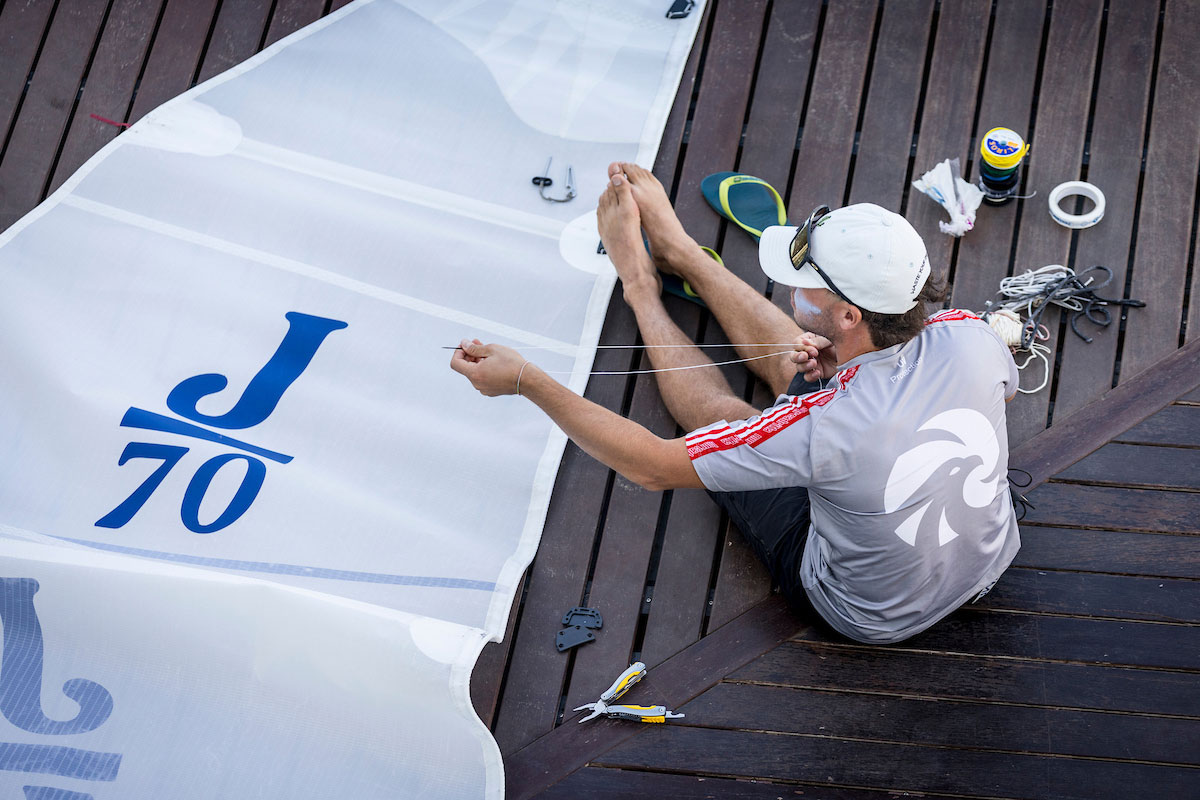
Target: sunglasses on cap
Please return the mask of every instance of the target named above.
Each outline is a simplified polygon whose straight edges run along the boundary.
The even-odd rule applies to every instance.
[[[790,257],[794,268],[798,271],[806,265],[811,265],[828,288],[846,302],[856,306],[834,283],[830,278],[811,257],[811,237],[813,229],[819,224],[822,219],[832,212],[829,206],[823,205],[816,208],[809,216],[806,222],[798,228],[790,246]]]

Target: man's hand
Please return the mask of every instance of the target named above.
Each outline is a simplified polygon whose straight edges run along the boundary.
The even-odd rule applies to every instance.
[[[515,394],[518,389],[517,381],[523,367],[527,362],[520,353],[510,348],[495,344],[484,345],[477,339],[470,341],[464,339],[453,353],[450,365],[453,370],[465,376],[478,391],[488,397]]]
[[[805,332],[799,338],[794,346],[794,351],[789,357],[797,366],[797,372],[810,382],[831,378],[836,375],[838,362],[835,348],[832,342],[827,338],[811,332]]]

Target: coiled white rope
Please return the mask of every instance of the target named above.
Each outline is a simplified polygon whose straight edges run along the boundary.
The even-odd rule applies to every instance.
[[[989,309],[981,314],[988,324],[1015,353],[1021,351],[1029,353],[1025,360],[1016,365],[1021,371],[1036,359],[1040,359],[1044,366],[1043,380],[1036,388],[1026,389],[1018,387],[1017,391],[1024,394],[1033,394],[1047,387],[1050,376],[1050,348],[1034,340],[1040,338],[1038,329],[1028,334],[1030,327],[1041,328],[1032,321],[1037,307],[1046,301],[1046,290],[1065,278],[1074,276],[1074,271],[1061,265],[1049,265],[1038,270],[1002,279],[1000,285],[1000,294],[1007,299],[995,304],[989,303]],[[1066,297],[1057,299],[1051,295],[1049,302],[1080,310],[1083,305],[1073,298]],[[1022,320],[1016,308],[1024,308],[1031,319],[1028,323]]]

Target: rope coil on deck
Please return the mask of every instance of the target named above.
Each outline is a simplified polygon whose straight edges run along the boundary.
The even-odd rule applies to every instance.
[[[1077,327],[1081,317],[1102,328],[1112,323],[1112,315],[1107,307],[1111,305],[1122,307],[1144,307],[1145,303],[1135,300],[1107,298],[1097,295],[1096,291],[1108,285],[1113,279],[1112,269],[1102,265],[1094,265],[1078,273],[1063,265],[1053,264],[1001,279],[997,298],[988,302],[981,316],[1014,352],[1024,351],[1030,355],[1017,367],[1023,370],[1032,360],[1041,359],[1045,367],[1045,375],[1040,385],[1033,390],[1018,389],[1022,393],[1035,393],[1048,385],[1050,374],[1050,346],[1040,343],[1049,340],[1049,331],[1042,321],[1043,314],[1053,304],[1072,313],[1069,322],[1072,331],[1088,344],[1093,340]],[[1104,278],[1097,283],[1094,273],[1104,273]]]

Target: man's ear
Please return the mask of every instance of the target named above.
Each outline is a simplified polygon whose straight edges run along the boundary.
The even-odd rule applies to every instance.
[[[839,326],[844,330],[850,330],[857,326],[862,320],[862,314],[860,309],[854,305],[843,301],[838,304],[835,318]]]

